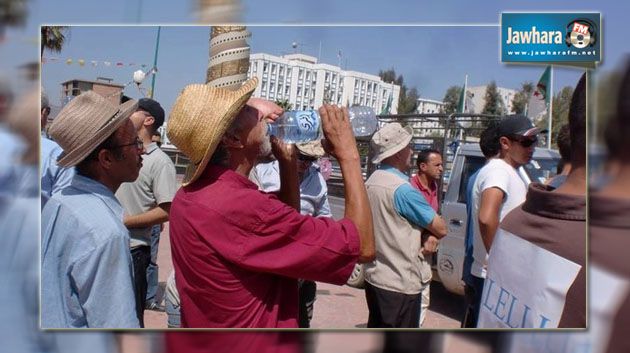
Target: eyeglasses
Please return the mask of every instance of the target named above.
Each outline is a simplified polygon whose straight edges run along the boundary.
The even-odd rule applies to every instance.
[[[519,136],[510,136],[509,139],[513,141],[517,142],[522,146],[526,148],[527,148],[533,145],[537,144],[538,140],[537,136],[532,139],[527,138],[523,138]]]
[[[132,143],[125,144],[113,146],[108,149],[116,149],[128,146],[133,146],[135,145],[137,149],[142,149],[144,145],[142,140],[138,139],[136,139],[136,141]]]

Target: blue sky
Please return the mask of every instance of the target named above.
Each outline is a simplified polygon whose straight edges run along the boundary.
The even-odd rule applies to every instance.
[[[498,42],[499,28],[490,25],[498,24],[500,11],[602,11],[605,40],[603,53],[604,61],[598,70],[609,70],[615,67],[629,49],[622,30],[626,14],[630,12],[630,4],[607,1],[595,4],[570,1],[556,1],[539,4],[524,2],[505,5],[495,1],[464,5],[450,2],[431,3],[431,8],[417,2],[389,1],[336,2],[327,0],[306,2],[288,1],[241,1],[243,9],[242,20],[250,25],[252,52],[267,52],[276,55],[292,51],[292,41],[303,43],[302,52],[316,56],[322,42],[321,61],[337,65],[337,53],[340,49],[348,69],[373,73],[392,67],[404,75],[407,85],[417,87],[422,97],[440,100],[449,86],[463,84],[465,74],[469,74],[469,85],[481,85],[495,79],[500,86],[517,89],[524,80],[537,81],[542,71],[541,67],[508,66],[499,62]],[[78,1],[62,0],[51,1],[33,0],[29,20],[25,28],[10,30],[0,48],[0,63],[11,69],[28,60],[37,60],[38,50],[36,42],[39,23],[123,24],[130,25],[138,21],[165,24],[188,24],[196,20],[193,10],[196,3],[191,1],[141,0]],[[42,84],[53,100],[58,99],[61,81],[74,78],[94,79],[98,76],[112,77],[116,82],[127,83],[136,67],[90,67],[89,60],[152,64],[156,27],[123,27],[74,27],[63,53],[46,55],[63,58],[83,59],[89,62],[82,68],[75,64],[50,63],[44,65]],[[162,31],[155,96],[169,110],[178,92],[188,83],[204,81],[208,53],[208,27],[164,27]],[[304,23],[382,24],[408,23],[421,24],[442,23],[461,24],[483,24],[490,27],[304,27],[286,25]],[[555,70],[554,91],[575,83],[580,74],[576,69],[559,69]],[[139,96],[138,90],[131,85],[124,92],[133,97]],[[281,27],[263,27],[251,25],[257,23],[285,25]],[[16,75],[6,70],[5,75]]]

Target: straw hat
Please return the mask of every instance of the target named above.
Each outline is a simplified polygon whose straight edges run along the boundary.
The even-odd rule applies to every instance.
[[[206,84],[194,84],[186,86],[176,100],[170,114],[167,126],[167,135],[170,141],[191,160],[191,164],[187,170],[183,180],[183,186],[189,185],[197,179],[205,169],[210,159],[224,134],[235,118],[244,106],[256,87],[258,82],[257,78],[252,78],[244,83],[238,90],[233,91],[228,89],[212,87]]]
[[[376,164],[400,151],[409,144],[413,136],[413,128],[407,126],[403,128],[399,123],[389,123],[385,125],[374,134],[370,142],[370,146],[374,154],[374,158],[372,159],[372,163]]]
[[[60,112],[54,120],[48,131],[51,137],[61,146],[64,151],[57,163],[63,167],[75,166],[82,161],[97,147],[116,131],[137,108],[137,101],[130,100],[118,106],[108,102],[106,98],[92,91],[87,91],[71,100]]]
[[[296,144],[298,151],[302,154],[309,157],[315,158],[319,158],[323,156],[325,152],[321,143],[320,139],[313,141],[304,143],[300,143]]]

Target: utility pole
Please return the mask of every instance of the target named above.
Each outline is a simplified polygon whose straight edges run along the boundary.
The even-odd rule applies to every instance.
[[[158,26],[158,29],[156,43],[154,58],[153,69],[157,68],[157,62],[159,46],[161,27],[162,26]],[[152,78],[151,89],[150,96],[151,100],[154,96],[154,90],[155,84],[156,72],[154,72]]]

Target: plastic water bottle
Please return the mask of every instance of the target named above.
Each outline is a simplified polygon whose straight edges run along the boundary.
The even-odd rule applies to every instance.
[[[323,138],[323,134],[321,130],[321,118],[316,110],[309,110],[305,111],[287,111],[273,123],[268,124],[268,135],[273,135],[287,143],[299,143],[308,142]],[[369,136],[375,132],[378,126],[376,115],[372,108],[363,106],[353,106],[348,109],[349,117],[355,136]]]

